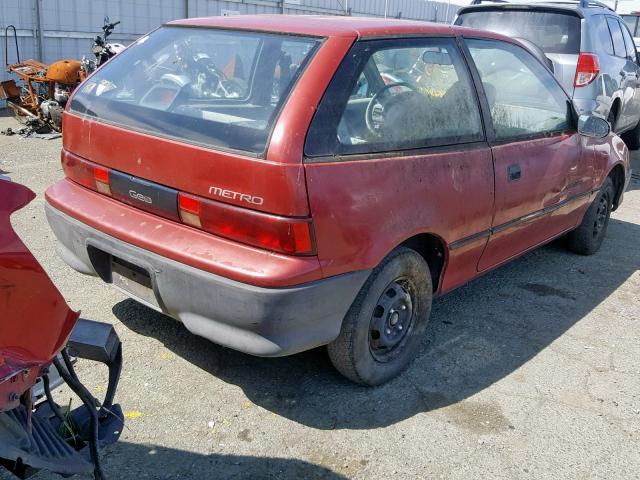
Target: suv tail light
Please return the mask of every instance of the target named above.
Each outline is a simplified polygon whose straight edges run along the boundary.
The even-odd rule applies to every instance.
[[[588,53],[580,53],[578,59],[575,77],[574,80],[574,87],[580,87],[585,86],[593,82],[599,73],[600,71],[598,57],[596,54]]]
[[[302,255],[315,253],[311,220],[307,219],[282,217],[263,213],[202,198],[180,192],[178,196],[178,205],[181,219],[183,223],[223,237],[262,248],[287,254],[293,254]]]

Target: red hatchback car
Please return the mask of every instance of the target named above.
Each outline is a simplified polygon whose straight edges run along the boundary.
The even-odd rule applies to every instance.
[[[288,355],[325,344],[336,369],[356,382],[375,386],[396,376],[415,355],[428,323],[433,298],[565,233],[570,247],[578,253],[593,254],[602,243],[611,210],[619,205],[629,177],[628,151],[603,119],[577,116],[567,95],[544,65],[518,42],[492,33],[427,23],[352,17],[241,16],[191,19],[172,22],[143,37],[85,81],[71,99],[64,116],[63,180],[48,189],[46,211],[63,259],[76,270],[102,278],[138,300],[181,321],[192,332],[233,349],[261,356]]]

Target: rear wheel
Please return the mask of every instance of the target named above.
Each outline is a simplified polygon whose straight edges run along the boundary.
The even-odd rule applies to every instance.
[[[581,224],[567,236],[569,248],[576,253],[584,255],[592,255],[598,251],[604,239],[606,232],[611,212],[615,192],[613,182],[611,178],[607,177],[600,191],[586,213]]]
[[[432,283],[428,265],[418,253],[408,248],[400,247],[387,256],[374,270],[362,288],[344,319],[339,337],[327,346],[330,358],[336,369],[352,381],[366,385],[378,385],[388,381],[400,373],[415,358],[429,320],[432,298]]]

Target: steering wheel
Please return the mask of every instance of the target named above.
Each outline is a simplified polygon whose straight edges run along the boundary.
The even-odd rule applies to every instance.
[[[367,106],[365,114],[365,120],[367,128],[373,135],[378,136],[382,135],[380,128],[382,124],[379,120],[374,119],[374,109],[377,104],[380,104],[384,110],[384,105],[381,101],[382,97],[386,96],[391,89],[397,87],[405,87],[411,91],[415,91],[415,87],[406,82],[393,82],[395,83],[386,84],[377,91],[370,100]]]

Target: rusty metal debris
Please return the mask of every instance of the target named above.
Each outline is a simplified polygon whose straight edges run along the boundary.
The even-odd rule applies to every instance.
[[[0,131],[0,134],[7,136],[19,135],[24,138],[37,138],[47,140],[57,139],[61,137],[61,132],[53,130],[51,126],[47,124],[42,124],[39,119],[29,118],[25,122],[24,126],[16,130],[10,127]]]
[[[14,80],[8,80],[0,83],[0,99],[6,100],[8,106],[13,112],[16,118],[23,123],[30,121],[48,125],[58,132],[62,130],[62,113],[67,100],[74,89],[85,77],[81,62],[76,60],[64,60],[48,65],[32,59],[21,61],[19,52],[16,29],[12,24],[5,28],[5,64],[7,72],[17,75],[24,85],[18,86]],[[17,63],[8,64],[8,45],[10,36],[14,39]]]
[[[21,61],[20,56],[16,28],[12,25],[6,26],[4,49],[6,69],[8,73],[17,75],[21,84],[12,79],[0,83],[0,100],[5,100],[19,122],[32,124],[47,125],[57,132],[62,131],[62,113],[73,90],[97,67],[124,49],[123,45],[106,43],[107,38],[119,22],[110,23],[107,16],[103,28],[103,35],[95,38],[93,51],[96,61],[86,59],[80,60],[65,59],[48,65],[32,59]],[[14,43],[17,63],[9,64],[8,58],[9,40],[12,36]]]

